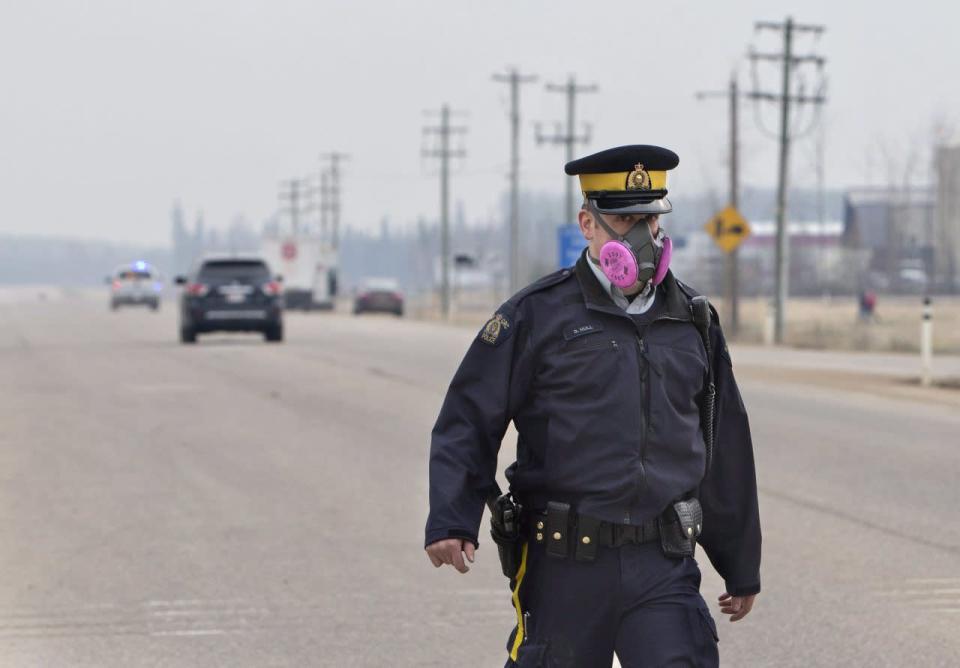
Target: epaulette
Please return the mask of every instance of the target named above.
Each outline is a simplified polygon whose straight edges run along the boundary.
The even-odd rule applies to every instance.
[[[522,289],[514,295],[508,301],[516,306],[525,298],[530,295],[544,290],[561,283],[573,276],[574,272],[569,268],[564,268],[543,277]]]
[[[563,269],[546,276],[525,287],[510,298],[501,307],[486,323],[478,335],[478,340],[490,346],[498,346],[511,337],[514,330],[516,311],[523,299],[532,294],[543,291],[568,279],[574,273],[569,269]]]
[[[701,293],[696,290],[690,286],[687,285],[678,279],[674,278],[676,284],[685,295],[690,299],[697,296],[701,296]]]

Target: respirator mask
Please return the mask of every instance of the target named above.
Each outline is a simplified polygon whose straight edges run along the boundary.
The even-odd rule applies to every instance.
[[[612,239],[602,246],[599,255],[599,264],[602,271],[612,284],[622,289],[628,288],[639,282],[645,285],[648,281],[654,286],[660,284],[666,276],[672,255],[672,241],[661,228],[655,237],[645,219],[641,219],[622,235],[617,233],[604,221],[600,210],[592,200],[588,199],[588,208],[598,223]],[[608,210],[607,215],[619,215]],[[623,215],[634,212],[623,211]]]

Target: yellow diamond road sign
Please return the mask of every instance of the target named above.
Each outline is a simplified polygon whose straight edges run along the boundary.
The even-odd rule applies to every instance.
[[[713,238],[715,242],[723,251],[728,253],[734,250],[750,235],[751,231],[749,224],[745,218],[732,206],[728,206],[714,215],[704,227],[705,231]]]

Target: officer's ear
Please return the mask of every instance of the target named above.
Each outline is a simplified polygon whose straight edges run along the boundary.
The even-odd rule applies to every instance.
[[[587,209],[584,205],[583,205],[578,213],[578,221],[581,232],[584,238],[588,241],[592,241],[595,234],[596,224],[591,213]]]
[[[655,238],[658,234],[660,229],[659,220],[659,214],[650,214],[644,218],[643,222],[645,222],[649,228],[652,236]]]

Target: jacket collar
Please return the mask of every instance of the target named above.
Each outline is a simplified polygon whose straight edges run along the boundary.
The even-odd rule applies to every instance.
[[[586,248],[576,263],[574,271],[581,289],[585,305],[589,309],[601,311],[617,315],[629,316],[613,302],[609,294],[596,277],[588,264],[587,252]],[[671,319],[688,321],[692,320],[689,308],[689,302],[685,294],[681,291],[673,274],[669,269],[663,281],[658,287],[664,297],[664,303],[662,317]]]

